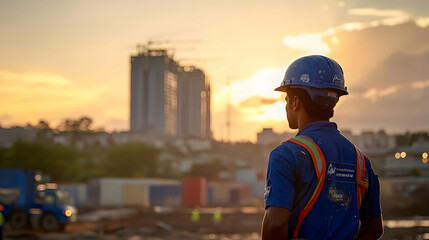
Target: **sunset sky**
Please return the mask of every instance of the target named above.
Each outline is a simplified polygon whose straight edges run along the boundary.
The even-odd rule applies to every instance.
[[[284,110],[284,94],[272,91],[281,81],[288,65],[297,58],[311,54],[324,54],[337,60],[343,68],[350,95],[342,98],[337,106],[334,119],[342,128],[354,131],[385,129],[389,132],[412,130],[429,130],[429,110],[427,96],[429,86],[429,0],[378,0],[334,1],[330,0],[272,1],[245,1],[219,0],[215,1],[165,0],[150,1],[76,0],[49,1],[35,0],[0,0],[0,123],[2,127],[30,123],[35,124],[41,119],[48,120],[54,128],[62,119],[88,116],[94,119],[95,126],[111,130],[129,130],[130,56],[136,53],[135,45],[152,40],[171,42],[163,46],[174,48],[174,58],[182,64],[194,64],[203,68],[210,78],[212,89],[212,131],[217,140],[226,138],[226,113],[227,77],[231,79],[230,91],[232,108],[231,130],[232,140],[255,141],[257,132],[264,127],[272,127],[278,132],[289,131]]]

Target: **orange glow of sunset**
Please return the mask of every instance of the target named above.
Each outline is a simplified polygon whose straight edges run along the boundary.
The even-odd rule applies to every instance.
[[[426,66],[429,60],[429,14],[424,10],[429,8],[429,4],[418,1],[392,3],[367,1],[352,2],[342,1],[276,1],[268,3],[253,0],[246,2],[221,0],[212,2],[178,1],[119,1],[87,2],[66,0],[53,2],[27,1],[1,1],[0,7],[0,126],[5,127],[29,123],[36,124],[41,118],[55,125],[63,119],[86,115],[94,119],[95,126],[109,130],[129,130],[130,92],[130,56],[136,53],[135,46],[151,40],[160,40],[171,43],[159,46],[173,49],[170,54],[179,62],[183,60],[202,68],[209,77],[211,85],[211,109],[212,131],[215,139],[225,139],[228,105],[231,112],[231,137],[233,141],[255,141],[257,132],[268,126],[279,132],[289,132],[285,111],[284,94],[272,90],[281,83],[288,64],[303,55],[322,54],[336,59],[343,68],[350,95],[342,98],[337,106],[333,120],[344,128],[355,130],[385,128],[391,132],[411,128],[428,129],[429,113],[418,109],[426,109],[424,92],[429,88],[429,73]],[[398,102],[398,96],[407,98]],[[225,84],[229,77],[230,85]]]

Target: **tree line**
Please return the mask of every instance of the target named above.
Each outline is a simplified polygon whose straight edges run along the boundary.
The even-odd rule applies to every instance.
[[[146,143],[138,142],[132,142],[118,145],[111,141],[107,147],[95,142],[78,147],[78,142],[83,142],[90,136],[100,132],[92,128],[93,120],[88,117],[81,117],[77,119],[66,119],[55,128],[51,128],[49,122],[42,120],[34,126],[27,125],[25,128],[36,130],[36,138],[33,142],[20,139],[14,142],[12,146],[7,148],[0,148],[0,167],[27,168],[37,170],[49,176],[52,181],[63,182],[84,182],[93,177],[144,177],[177,178],[184,176],[192,176],[205,177],[210,180],[214,180],[218,177],[218,173],[226,169],[219,161],[195,164],[191,168],[189,172],[183,174],[174,169],[171,162],[160,160],[160,154],[164,151]],[[69,135],[67,144],[54,142],[54,137],[58,134]],[[176,155],[173,147],[169,147],[171,154]]]
[[[83,148],[79,148],[75,145],[79,140],[83,139],[95,132],[92,128],[92,119],[88,117],[82,117],[78,119],[67,119],[60,123],[57,128],[52,129],[47,121],[40,120],[37,125],[32,126],[36,131],[36,140],[32,141],[16,140],[10,148],[0,148],[0,167],[28,168],[40,171],[49,176],[53,181],[78,182],[85,181],[92,177],[160,177],[161,165],[159,159],[160,150],[144,143],[137,142],[120,145],[110,144],[108,148],[95,144],[85,144]],[[71,134],[70,143],[65,145],[54,142],[53,136],[59,133],[66,133]]]
[[[78,182],[85,181],[92,177],[159,177],[159,150],[143,143],[129,143],[110,147],[101,151],[96,149],[90,150],[78,150],[75,148],[58,144],[44,140],[39,140],[28,142],[22,140],[18,140],[9,148],[0,149],[0,167],[27,168],[40,171],[49,176],[53,181]]]

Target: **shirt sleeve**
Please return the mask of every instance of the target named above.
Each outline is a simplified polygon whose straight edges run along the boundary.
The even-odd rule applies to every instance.
[[[360,211],[360,219],[363,220],[369,219],[377,217],[381,215],[380,197],[380,189],[378,176],[374,172],[371,167],[369,160],[366,157],[365,160],[366,172],[368,173],[368,177],[369,185],[367,190],[362,201]]]
[[[268,163],[266,184],[264,196],[265,198],[265,209],[272,206],[281,207],[291,210],[293,205],[294,195],[295,187],[294,189],[295,181],[294,167],[295,163],[294,158],[283,144],[278,147],[271,152]]]

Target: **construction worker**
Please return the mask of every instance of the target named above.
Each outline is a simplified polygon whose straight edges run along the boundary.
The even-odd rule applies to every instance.
[[[383,233],[381,210],[379,198],[379,184],[378,177],[374,172],[367,157],[338,131],[336,123],[329,121],[333,116],[335,106],[341,96],[348,94],[344,81],[343,70],[337,62],[327,57],[314,55],[304,57],[297,60],[290,65],[280,86],[274,90],[286,93],[286,112],[289,128],[299,130],[296,137],[290,139],[273,150],[270,155],[267,171],[265,194],[265,214],[262,226],[262,240],[279,239],[378,239]]]
[[[193,211],[192,210],[191,216],[192,228],[193,232],[198,232],[199,227],[200,215],[199,206],[197,205],[195,205]]]
[[[0,204],[0,240],[4,239],[3,238],[3,230],[4,218],[3,213],[4,209],[3,205]]]
[[[218,233],[220,232],[220,228],[222,219],[222,209],[221,207],[217,207],[214,213],[213,214],[213,221],[215,232]]]

